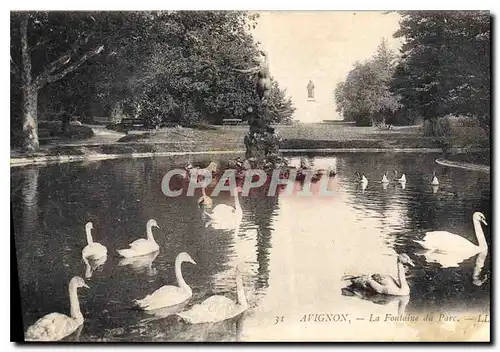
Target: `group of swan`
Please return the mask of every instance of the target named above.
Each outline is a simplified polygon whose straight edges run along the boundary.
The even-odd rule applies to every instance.
[[[41,318],[28,328],[25,337],[25,341],[57,341],[72,334],[83,324],[84,320],[80,307],[77,293],[77,289],[81,287],[89,288],[82,277],[75,276],[70,281],[69,285],[70,307],[70,316],[58,313],[51,313]],[[237,267],[236,275],[237,303],[223,296],[215,295],[186,311],[182,312],[171,311],[188,323],[193,324],[221,321],[237,316],[248,308],[240,273]],[[192,290],[183,278],[181,267],[182,263],[187,262],[195,265],[196,263],[187,252],[182,252],[177,255],[175,262],[175,273],[177,281],[177,286],[165,285],[143,298],[133,301],[137,308],[150,312],[180,305],[192,297]],[[131,243],[127,249],[117,250],[118,254],[126,259],[144,258],[145,256],[158,253],[159,247],[154,238],[152,231],[152,227],[160,228],[154,219],[150,219],[147,223],[147,238],[137,240]],[[89,221],[85,226],[87,239],[87,244],[82,251],[82,256],[88,267],[88,260],[98,261],[102,264],[107,255],[107,248],[99,243],[93,241],[91,233],[94,225]],[[214,211],[221,207],[215,214],[222,214],[231,207],[219,205]],[[238,211],[241,212],[241,208],[236,200]],[[235,196],[237,201],[237,190],[235,190]],[[85,274],[89,276],[89,268]]]
[[[394,176],[392,180],[399,183],[402,186],[403,190],[406,186],[407,179],[404,173],[399,176],[398,171],[394,169]],[[359,172],[355,172],[355,178],[356,182],[360,184],[364,190],[368,184],[368,180],[367,177]],[[436,172],[433,172],[432,178],[430,184],[433,188],[434,192],[436,192],[439,185],[439,181],[436,175]],[[387,175],[387,172],[384,172],[381,182],[385,190],[387,185],[391,182]]]
[[[475,268],[473,281],[476,286],[482,284],[478,273],[484,264],[488,248],[487,243],[480,223],[487,225],[485,216],[479,212],[473,213],[473,220],[476,237],[478,241],[478,246],[459,235],[444,231],[437,231],[427,232],[423,240],[413,240],[428,251],[429,256],[425,257],[430,261],[436,261],[430,259],[434,253],[438,258],[443,267],[458,266],[458,262],[469,258],[479,253],[476,265],[478,269]],[[399,296],[405,296],[410,294],[410,289],[406,279],[404,265],[416,266],[406,253],[402,253],[397,258],[398,275],[397,279],[387,275],[376,274],[356,276],[347,275],[342,278],[350,282],[349,290],[354,293],[356,289],[384,295]]]

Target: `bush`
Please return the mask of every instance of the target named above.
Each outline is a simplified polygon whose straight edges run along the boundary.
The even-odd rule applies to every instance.
[[[450,136],[452,132],[452,128],[450,120],[446,117],[437,117],[439,118],[434,118],[424,121],[423,132],[424,136],[431,137],[445,137]]]

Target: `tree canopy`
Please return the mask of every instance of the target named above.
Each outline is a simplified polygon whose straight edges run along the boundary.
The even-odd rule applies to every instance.
[[[489,126],[490,114],[490,34],[491,28],[489,12],[479,11],[409,11],[401,13],[400,29],[393,36],[404,37],[405,41],[401,50],[402,57],[398,64],[393,84],[393,90],[401,96],[402,102],[407,108],[416,111],[425,119],[431,119],[450,114],[472,116],[476,116],[484,127]]]
[[[257,77],[249,77],[235,72],[231,68],[246,68],[257,65],[258,47],[249,31],[256,25],[257,16],[243,11],[154,11],[128,12],[97,11],[93,12],[12,12],[11,17],[11,58],[12,126],[27,126],[26,111],[31,110],[30,121],[37,121],[39,109],[44,118],[52,118],[63,109],[77,115],[93,115],[108,116],[112,113],[124,113],[145,118],[189,124],[195,121],[217,123],[228,117],[248,119],[251,111],[257,111],[259,102],[255,89]],[[275,81],[272,90],[271,114],[276,122],[290,120],[294,110],[291,101]],[[31,106],[25,105],[27,95],[31,95]],[[23,57],[23,38],[26,38],[26,53]],[[36,124],[29,122],[31,134]],[[26,73],[32,77],[28,83]]]

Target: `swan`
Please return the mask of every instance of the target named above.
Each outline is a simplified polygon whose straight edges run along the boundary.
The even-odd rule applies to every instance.
[[[189,163],[183,168],[188,172],[182,177],[186,180],[188,177],[194,176],[198,177],[199,176],[207,174],[205,173],[209,173],[212,175],[217,172],[217,163],[213,161],[212,160],[206,168],[201,168],[195,167],[190,163]]]
[[[56,341],[60,340],[76,331],[83,323],[84,319],[80,309],[77,292],[77,289],[81,287],[89,288],[86,284],[83,278],[76,276],[69,281],[69,293],[71,317],[60,313],[50,313],[41,318],[28,328],[25,337],[25,341]]]
[[[388,275],[382,275],[378,274],[357,276],[344,276],[343,280],[349,280],[354,288],[359,288],[385,295],[400,296],[405,296],[410,294],[410,289],[406,280],[404,264],[407,264],[411,266],[415,266],[413,262],[406,253],[404,253],[399,255],[397,259],[398,273],[398,280]]]
[[[196,265],[196,263],[187,252],[183,252],[178,254],[175,261],[175,272],[178,286],[166,285],[160,288],[143,298],[144,299],[135,300],[136,305],[143,310],[152,310],[177,305],[189,299],[192,295],[192,289],[185,283],[181,270],[181,264],[184,262],[188,262]]]
[[[148,254],[159,250],[159,246],[154,239],[152,232],[152,227],[154,226],[160,228],[154,219],[150,219],[147,223],[147,239],[139,239],[135,241],[130,244],[130,248],[126,249],[118,250],[117,251],[121,256],[127,258],[134,257],[143,256]]]
[[[368,184],[368,180],[365,176],[365,175],[358,172],[356,172],[357,182],[363,184]]]
[[[205,215],[210,219],[206,225],[206,226],[211,225],[215,229],[233,229],[237,227],[242,218],[242,209],[239,200],[238,194],[238,190],[236,187],[233,189],[234,195],[235,207],[230,206],[225,204],[219,204],[213,209],[211,213],[205,212]]]
[[[439,184],[439,182],[435,172],[433,172],[433,177],[431,183],[432,186],[438,186]]]
[[[82,253],[82,258],[94,258],[98,259],[107,255],[107,248],[101,244],[93,241],[91,233],[93,226],[92,222],[88,222],[85,226],[87,241],[88,245],[83,248]]]
[[[389,183],[389,181],[387,177],[387,172],[384,173],[384,174],[381,182],[384,183]]]
[[[248,309],[248,305],[245,294],[240,271],[236,267],[236,282],[237,300],[236,302],[224,296],[218,295],[213,295],[205,300],[200,304],[196,304],[189,310],[176,314],[186,322],[191,324],[212,323],[223,321],[235,317],[239,315]]]
[[[478,241],[478,246],[463,237],[446,231],[435,231],[427,232],[423,240],[412,240],[419,244],[424,248],[430,250],[439,251],[447,253],[459,252],[463,255],[470,254],[469,258],[476,253],[480,252],[487,251],[488,247],[486,241],[481,225],[481,223],[487,226],[486,217],[480,212],[475,212],[472,217],[476,236]]]
[[[202,187],[202,195],[198,200],[198,205],[203,206],[207,208],[211,208],[213,206],[213,202],[212,200],[206,193],[205,187]]]
[[[394,180],[397,181],[398,181],[402,183],[406,183],[407,179],[406,180],[406,175],[403,173],[401,177],[398,178],[398,174],[397,170],[394,170],[394,175],[395,173]]]
[[[364,289],[351,286],[350,287],[342,288],[340,293],[344,296],[350,296],[357,297],[363,300],[371,301],[375,304],[382,305],[387,305],[393,303],[393,302],[397,304],[398,311],[397,314],[401,316],[401,315],[405,315],[407,306],[410,299],[410,295],[400,296],[394,296],[381,294],[374,292],[367,291]]]

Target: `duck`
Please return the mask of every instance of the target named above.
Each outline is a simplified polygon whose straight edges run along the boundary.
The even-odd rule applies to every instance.
[[[439,185],[439,181],[437,177],[435,172],[433,172],[433,177],[431,183],[432,186],[437,186]]]
[[[91,258],[98,259],[107,256],[107,248],[101,244],[93,241],[91,233],[93,226],[92,222],[88,222],[85,226],[87,241],[87,246],[84,247],[82,251],[82,258]]]
[[[381,181],[381,182],[385,184],[388,183],[389,183],[389,179],[387,177],[387,172],[385,172]]]
[[[478,241],[477,245],[468,240],[462,236],[445,231],[436,231],[426,232],[425,237],[421,240],[412,240],[421,245],[424,249],[446,253],[460,253],[463,255],[471,254],[468,258],[477,253],[487,251],[488,247],[483,230],[481,226],[481,223],[487,226],[486,217],[480,212],[474,212],[472,218],[476,237]]]
[[[394,296],[405,296],[410,294],[410,289],[406,279],[404,264],[414,267],[415,265],[408,255],[405,252],[397,256],[398,278],[396,279],[391,276],[378,274],[355,276],[348,275],[343,277],[343,280],[347,280],[350,281],[353,288],[362,289],[380,294]]]
[[[236,228],[241,221],[243,212],[239,201],[238,192],[238,188],[234,186],[233,190],[235,206],[231,206],[224,204],[220,204],[215,207],[214,208],[211,213],[205,212],[205,214],[209,219],[208,224],[207,222],[206,227],[210,225],[215,229],[232,229]]]
[[[153,292],[142,299],[136,300],[134,302],[138,308],[147,311],[178,305],[192,297],[192,291],[183,278],[181,270],[181,266],[184,261],[196,265],[196,263],[187,252],[182,252],[177,255],[175,262],[175,273],[178,286],[166,285]]]
[[[25,337],[25,341],[58,341],[70,335],[78,329],[84,323],[84,318],[81,312],[78,298],[77,289],[82,287],[89,288],[84,279],[78,276],[74,276],[69,283],[69,290],[70,308],[71,316],[59,313],[50,313],[39,319],[26,330]]]
[[[195,305],[188,310],[177,314],[182,320],[190,324],[211,323],[219,322],[236,317],[244,312],[248,309],[248,305],[244,290],[241,274],[239,269],[237,267],[235,271],[236,277],[236,284],[237,298],[236,302],[229,298],[221,295],[214,295],[206,299],[201,303]]]
[[[117,251],[122,257],[126,258],[142,256],[158,251],[159,247],[154,238],[152,231],[152,227],[154,226],[160,229],[155,219],[150,219],[147,223],[147,239],[139,239],[131,243],[130,244],[128,249],[122,249]]]
[[[197,202],[199,206],[203,206],[206,208],[212,208],[213,204],[213,203],[212,199],[208,196],[207,196],[206,192],[205,187],[202,187],[202,195],[198,200],[198,202]]]
[[[213,161],[211,161],[207,167],[203,168],[194,167],[191,163],[186,164],[184,168],[187,172],[183,179],[186,179],[192,176],[199,176],[208,173],[211,175],[215,174],[217,171],[217,163]]]

